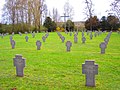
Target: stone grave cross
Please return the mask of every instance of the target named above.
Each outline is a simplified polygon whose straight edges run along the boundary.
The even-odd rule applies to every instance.
[[[67,51],[69,52],[72,45],[72,42],[68,41],[66,43]]]
[[[39,41],[41,40],[37,40],[36,42],[37,50],[40,50],[41,44],[43,44]]]
[[[15,43],[16,44],[14,40],[11,40],[12,49],[16,48],[15,47]]]
[[[13,58],[14,65],[16,68],[16,72],[17,76],[22,77],[24,76],[24,74],[23,70],[25,66],[25,59],[21,57],[23,56],[21,55],[17,54],[16,53],[15,58]]]
[[[101,42],[103,43],[100,43],[99,47],[101,48],[101,54],[105,54],[105,50],[107,47],[106,43],[105,42]]]
[[[65,39],[65,37],[63,36],[61,36],[62,43],[64,43]]]
[[[85,37],[82,37],[82,43],[85,43],[86,39]]]
[[[74,43],[77,43],[78,41],[77,34],[75,34],[74,37]]]
[[[42,38],[43,42],[45,42],[46,38],[44,35]]]
[[[90,61],[86,60],[84,65],[83,63],[82,66],[82,74],[86,74],[86,86],[89,86],[94,87],[95,85],[95,75],[99,74],[98,73],[98,65],[96,65],[95,66],[94,61]]]
[[[27,36],[25,36],[26,42],[28,42],[29,37]]]

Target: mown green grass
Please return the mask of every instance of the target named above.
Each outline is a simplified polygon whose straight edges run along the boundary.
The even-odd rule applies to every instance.
[[[120,35],[117,33],[112,33],[109,43],[106,50],[106,54],[100,54],[100,50],[99,45],[104,39],[107,35],[109,33],[103,33],[102,35],[95,37],[91,41],[85,32],[85,35],[87,39],[86,44],[82,44],[81,41],[81,32],[79,32],[78,37],[78,44],[74,43],[74,40],[73,35],[71,36],[64,33],[60,33],[66,38],[65,42],[68,40],[72,41],[72,45],[71,52],[66,52],[66,47],[64,42],[63,44],[56,32],[52,33],[49,33],[49,35],[45,42],[42,42],[42,44],[41,50],[36,50],[36,40],[40,40],[42,41],[42,36],[46,34],[44,33],[35,34],[37,35],[33,39],[31,34],[28,34],[29,38],[29,42],[25,42],[25,35],[24,33],[21,37],[17,34],[13,37],[16,42],[16,46],[15,49],[11,49],[11,46],[9,40],[9,35],[3,38],[4,39],[0,38],[0,90],[10,90],[14,88],[18,90],[94,90],[120,90]],[[99,66],[99,73],[96,77],[96,87],[86,87],[85,84],[85,75],[82,74],[82,65],[85,61],[86,60],[95,60],[95,61]],[[26,58],[26,66],[24,69],[24,77],[17,77],[16,74],[15,68],[13,65],[13,59],[15,56],[15,54],[22,54],[23,57]]]

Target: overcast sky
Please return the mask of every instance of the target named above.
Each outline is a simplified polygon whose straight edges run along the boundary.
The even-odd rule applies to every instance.
[[[85,8],[84,4],[85,6],[84,1],[86,0],[46,0],[46,3],[48,7],[48,10],[52,11],[53,8],[57,8],[60,15],[63,15],[64,11],[64,9],[63,9],[66,2],[69,1],[70,5],[74,8],[74,14],[73,21],[84,21],[84,18],[87,17],[83,14],[84,10],[83,9]],[[114,0],[92,0],[94,5],[95,15],[97,15],[99,18],[105,15],[106,17],[107,15],[107,13],[105,11],[110,9],[110,6],[109,6],[111,2],[112,1]],[[1,10],[3,7],[4,2],[5,4],[5,0],[1,0],[0,3],[0,8]],[[0,11],[0,17],[2,12],[0,9]],[[1,20],[1,16],[0,18]]]
[[[84,20],[86,16],[83,14],[85,6],[84,7],[85,3],[84,4],[85,0],[46,0],[47,5],[49,10],[52,10],[53,7],[58,9],[58,10],[61,16],[62,14],[63,16],[64,10],[64,8],[63,10],[65,3],[65,2],[69,1],[70,5],[73,6],[74,10],[74,17],[73,21],[83,21]],[[110,10],[110,6],[111,2],[112,1],[114,0],[92,0],[94,5],[93,7],[95,12],[95,16],[96,15],[100,18],[105,15],[106,17],[107,15],[106,10]]]

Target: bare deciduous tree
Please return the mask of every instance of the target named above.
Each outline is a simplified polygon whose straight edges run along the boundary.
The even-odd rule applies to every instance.
[[[41,21],[40,20],[42,13],[45,9],[44,10],[45,0],[6,0],[6,2],[3,9],[4,11],[3,16],[4,20],[13,25],[13,31],[14,29],[14,25],[17,24],[23,23],[27,25],[28,25],[29,28],[31,25],[35,26],[36,29],[40,30],[40,25]]]
[[[60,16],[58,12],[57,8],[55,8],[57,9],[53,8],[53,16],[52,14],[53,18],[53,21],[56,23],[60,21]]]
[[[119,18],[120,21],[120,0],[114,0],[114,2],[112,2],[110,6],[112,7],[110,11],[112,13]]]
[[[86,7],[85,8],[84,12],[83,13],[88,17],[86,18],[90,18],[90,30],[92,30],[92,16],[94,12],[92,0],[85,0]]]
[[[74,9],[69,3],[69,1],[67,1],[64,6],[64,11],[65,15],[69,16],[69,19],[72,20],[73,18],[74,13]]]

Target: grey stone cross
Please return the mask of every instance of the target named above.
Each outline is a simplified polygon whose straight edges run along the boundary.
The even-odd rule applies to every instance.
[[[29,37],[27,36],[25,36],[26,42],[28,42]]]
[[[74,38],[74,43],[77,43],[78,41],[77,35],[75,33]]]
[[[82,43],[85,43],[86,39],[85,37],[82,37]]]
[[[90,36],[90,40],[92,40],[93,36],[91,31]]]
[[[86,74],[86,86],[90,86],[93,87],[95,86],[95,75],[99,74],[98,73],[98,65],[96,65],[95,66],[94,61],[92,61],[86,60],[84,65],[83,63],[82,66],[82,74]]]
[[[14,40],[11,41],[12,49],[16,48],[15,47],[15,43],[16,44]]]
[[[10,36],[10,43],[12,46],[12,42],[13,38],[14,37]]]
[[[35,32],[33,32],[32,35],[33,39],[35,36]]]
[[[72,47],[72,42],[68,41],[66,43],[67,50],[69,53],[70,50],[71,45]]]
[[[46,38],[44,35],[42,38],[43,42],[45,42]]]
[[[16,72],[17,76],[22,77],[24,76],[24,74],[23,70],[25,66],[25,59],[21,57],[23,56],[18,54],[17,54],[16,54],[14,59],[13,57],[13,61],[15,68],[16,66]]]
[[[37,40],[36,42],[37,50],[40,50],[41,44],[40,40]]]
[[[63,36],[61,36],[62,43],[64,43],[65,39],[65,37]]]
[[[105,54],[105,50],[107,47],[106,43],[104,42],[102,42],[101,44],[100,42],[101,54]]]

